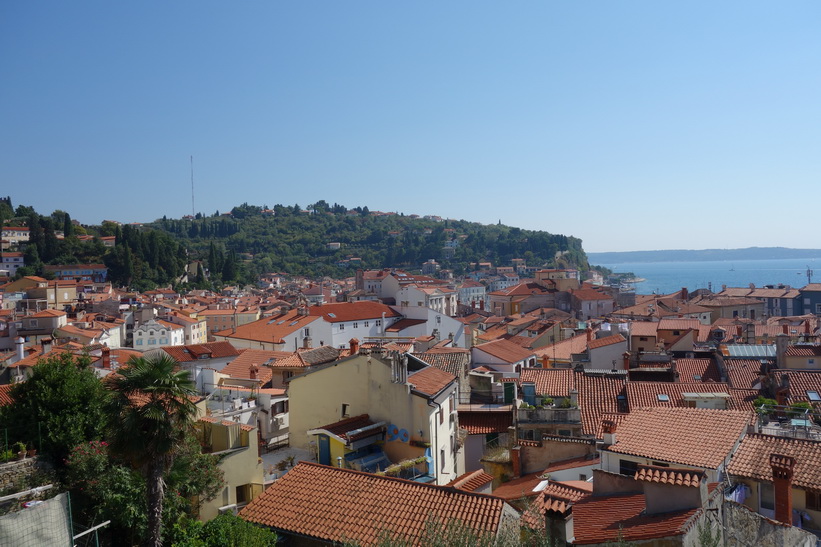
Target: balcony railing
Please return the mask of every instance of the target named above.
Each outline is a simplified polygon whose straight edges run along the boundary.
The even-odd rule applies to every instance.
[[[576,424],[581,423],[580,408],[561,408],[547,407],[549,408],[518,409],[518,423],[523,424],[547,423],[554,424]]]

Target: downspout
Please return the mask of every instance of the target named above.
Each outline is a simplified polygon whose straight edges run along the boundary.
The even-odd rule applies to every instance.
[[[435,419],[433,428],[434,436],[434,442],[432,445],[433,450],[431,455],[434,462],[434,473],[438,483],[439,475],[439,469],[441,469],[441,462],[438,461],[439,456],[438,439],[438,428],[436,425],[436,421]],[[429,400],[428,405],[432,407],[435,405],[438,409],[440,415],[442,411],[442,405],[434,400],[433,401]]]

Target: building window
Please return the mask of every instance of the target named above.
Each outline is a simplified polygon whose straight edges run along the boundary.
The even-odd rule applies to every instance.
[[[821,511],[821,492],[806,491],[806,508],[812,510]]]
[[[344,326],[345,327],[344,323],[340,323],[339,326],[339,331],[343,331],[345,330]]]
[[[369,321],[365,321],[364,323],[364,327],[367,327],[365,328],[369,327]]]
[[[353,324],[353,328],[356,328],[354,329],[358,328],[358,322],[354,322]]]
[[[377,319],[376,321],[375,319],[375,326],[379,327],[382,326],[382,321],[381,319]]]
[[[760,483],[760,505],[762,509],[774,510],[774,493],[773,484],[768,482]]]
[[[445,410],[441,409],[439,411],[439,423],[441,426],[444,422],[444,411]]]
[[[137,345],[143,345],[143,341],[142,339],[138,339],[136,342]]]
[[[441,472],[445,472],[445,451],[444,449],[440,449],[440,468]]]
[[[619,474],[626,475],[632,477],[636,474],[638,466],[637,462],[629,460],[619,459]]]
[[[341,407],[341,417],[344,418],[349,416],[349,404],[343,403]]]
[[[309,337],[311,336],[309,328],[304,328],[303,332],[303,336],[305,337]]]

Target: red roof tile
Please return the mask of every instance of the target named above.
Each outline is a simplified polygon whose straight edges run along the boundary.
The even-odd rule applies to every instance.
[[[0,406],[4,406],[12,404],[14,401],[10,394],[11,389],[13,385],[11,384],[4,384],[0,386]]]
[[[319,306],[313,306],[308,308],[308,315],[316,317],[321,316],[328,322],[333,323],[372,319],[381,319],[383,313],[386,318],[393,317],[400,317],[401,315],[388,306],[380,302],[368,301],[358,301],[360,302],[326,304]]]
[[[244,508],[239,515],[244,520],[279,530],[326,541],[355,541],[364,546],[374,545],[385,531],[404,536],[413,545],[420,545],[427,522],[458,520],[474,532],[494,534],[498,532],[505,505],[503,500],[492,496],[461,491],[450,487],[430,485],[306,462],[301,462],[282,477]]]
[[[791,457],[795,459],[795,465],[793,471],[793,486],[821,492],[821,444],[814,441],[785,437],[778,437],[759,434],[750,434],[745,437],[730,463],[728,469],[729,474],[765,482],[772,482],[773,475],[769,460],[770,455],[774,453]]]
[[[455,376],[438,368],[430,366],[423,369],[408,376],[407,381],[412,384],[415,390],[421,393],[432,397],[436,395],[446,388],[456,380]]]
[[[516,344],[503,340],[496,340],[474,346],[475,349],[479,350],[508,363],[515,363],[526,359],[534,355],[534,351],[523,348]]]
[[[541,396],[562,397],[568,397],[570,391],[574,386],[574,372],[570,369],[540,369],[526,368],[521,371],[520,378],[520,382],[534,382],[536,386],[536,394]]]
[[[687,407],[683,393],[693,393],[730,394],[730,386],[725,383],[700,383],[696,382],[688,383],[641,381],[631,381],[626,384],[626,391],[629,409],[656,407]]]
[[[708,381],[721,382],[721,376],[718,368],[714,360],[709,358],[680,358],[675,360],[676,368],[679,374],[679,380],[682,382],[704,382]]]
[[[459,427],[466,430],[470,434],[506,433],[513,424],[513,417],[512,412],[505,412],[459,411]]]
[[[686,530],[689,520],[701,509],[695,509],[665,513],[656,515],[644,515],[645,499],[643,493],[611,496],[590,496],[577,501],[573,507],[575,545],[598,544],[616,540],[619,535],[626,541],[640,541],[682,535]]]
[[[455,479],[446,485],[465,491],[473,492],[480,488],[489,484],[493,481],[494,477],[480,469],[475,471],[466,473]]]
[[[752,413],[739,411],[683,408],[652,408],[632,411],[616,429],[616,443],[607,449],[612,452],[627,454],[709,469],[717,469],[746,432]]]
[[[694,487],[698,487],[706,476],[704,472],[690,469],[680,469],[648,465],[639,465],[634,478],[639,481]]]
[[[625,341],[625,338],[619,334],[609,336],[605,337],[591,340],[588,344],[588,349],[594,349],[620,343]]]
[[[182,346],[165,346],[160,348],[166,353],[180,363],[198,360],[202,356],[214,358],[220,358],[239,355],[239,351],[229,342],[214,342],[205,344]]]

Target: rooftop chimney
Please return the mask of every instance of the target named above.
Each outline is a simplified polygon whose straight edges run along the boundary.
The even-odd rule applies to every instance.
[[[15,362],[21,360],[25,358],[25,341],[23,337],[19,337],[15,339],[17,358]]]
[[[625,352],[622,354],[623,362],[623,366],[624,370],[629,370],[630,368],[630,358],[631,354],[629,352]]]
[[[769,462],[772,470],[775,502],[775,519],[790,526],[792,525],[792,495],[791,491],[794,465],[795,465],[795,459],[789,456],[772,453],[769,458]]]
[[[586,330],[587,341],[588,343],[592,341],[593,337],[593,330],[592,328],[588,326]]]
[[[257,380],[257,374],[259,370],[259,368],[256,364],[252,364],[249,368],[249,378],[253,380]]]
[[[101,351],[102,355],[102,368],[107,369],[111,369],[110,351],[110,347],[104,345]]]
[[[514,479],[520,478],[522,473],[521,462],[520,446],[515,446],[510,449],[510,455]]]
[[[602,420],[603,436],[603,441],[605,446],[610,446],[616,443],[616,425],[614,421],[610,420]]]
[[[356,338],[352,338],[349,342],[350,351],[351,355],[354,355],[358,354],[359,350],[359,340]]]
[[[41,342],[42,354],[45,355],[51,351],[53,342],[53,339],[49,337],[45,338],[44,338],[39,342]]]
[[[689,295],[688,290],[686,287],[683,287],[681,291],[681,299],[685,301],[689,299]]]

